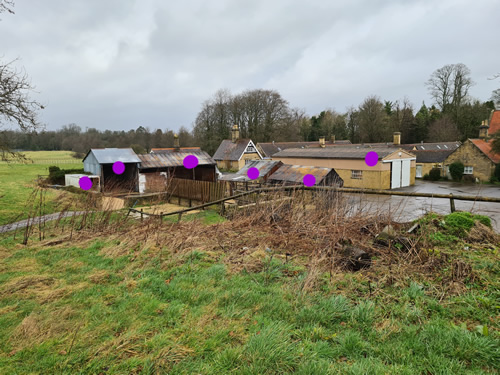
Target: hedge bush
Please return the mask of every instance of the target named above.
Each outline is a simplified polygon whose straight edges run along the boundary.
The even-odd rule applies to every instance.
[[[65,175],[68,174],[85,174],[84,169],[67,169],[65,170],[60,168],[56,166],[50,166],[49,169],[49,173],[48,182],[52,184],[56,184],[63,185],[65,184]]]
[[[455,181],[460,181],[462,178],[464,171],[464,165],[460,162],[455,162],[451,164],[450,163],[449,170],[450,174]]]
[[[436,168],[433,168],[429,173],[429,177],[431,181],[437,181],[439,180],[441,176],[441,172],[440,169]]]

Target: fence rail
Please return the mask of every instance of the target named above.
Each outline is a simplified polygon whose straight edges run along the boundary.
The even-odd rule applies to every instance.
[[[68,159],[45,159],[33,160],[29,159],[24,161],[20,160],[11,160],[7,161],[3,160],[0,160],[0,164],[34,164],[51,165],[72,164],[82,164],[80,159],[76,159],[72,160]]]
[[[167,193],[173,196],[186,199],[200,201],[204,203],[218,200],[224,197],[228,188],[226,181],[213,182],[171,178],[167,187]]]

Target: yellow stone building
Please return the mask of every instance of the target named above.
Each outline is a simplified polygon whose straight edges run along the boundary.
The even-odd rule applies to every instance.
[[[261,154],[251,139],[239,139],[239,129],[237,125],[234,125],[232,129],[232,140],[223,140],[213,157],[216,162],[219,169],[237,171],[244,167],[245,165],[253,160],[259,160],[263,159]]]

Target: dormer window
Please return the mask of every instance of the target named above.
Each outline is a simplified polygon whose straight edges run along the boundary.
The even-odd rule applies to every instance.
[[[249,153],[253,153],[255,152],[255,148],[253,146],[249,145],[247,148],[246,152]]]

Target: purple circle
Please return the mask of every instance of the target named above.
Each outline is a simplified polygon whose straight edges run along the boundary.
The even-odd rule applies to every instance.
[[[79,185],[81,188],[81,189],[86,191],[91,189],[93,184],[90,178],[86,176],[82,176],[79,180]]]
[[[259,178],[260,173],[258,169],[255,167],[253,167],[248,169],[247,174],[248,178],[252,179],[250,180],[254,180],[258,178]]]
[[[304,185],[309,187],[314,185],[316,184],[316,180],[315,176],[310,174],[306,174],[303,178],[303,181]]]
[[[118,175],[119,175],[123,174],[125,170],[125,166],[123,162],[119,161],[118,161],[113,164],[113,172]]]
[[[378,155],[375,151],[371,151],[367,153],[365,157],[365,163],[370,167],[371,167],[375,166],[378,162]]]
[[[183,163],[184,167],[188,169],[192,169],[196,167],[197,166],[199,162],[197,157],[193,155],[189,155],[184,158]]]

